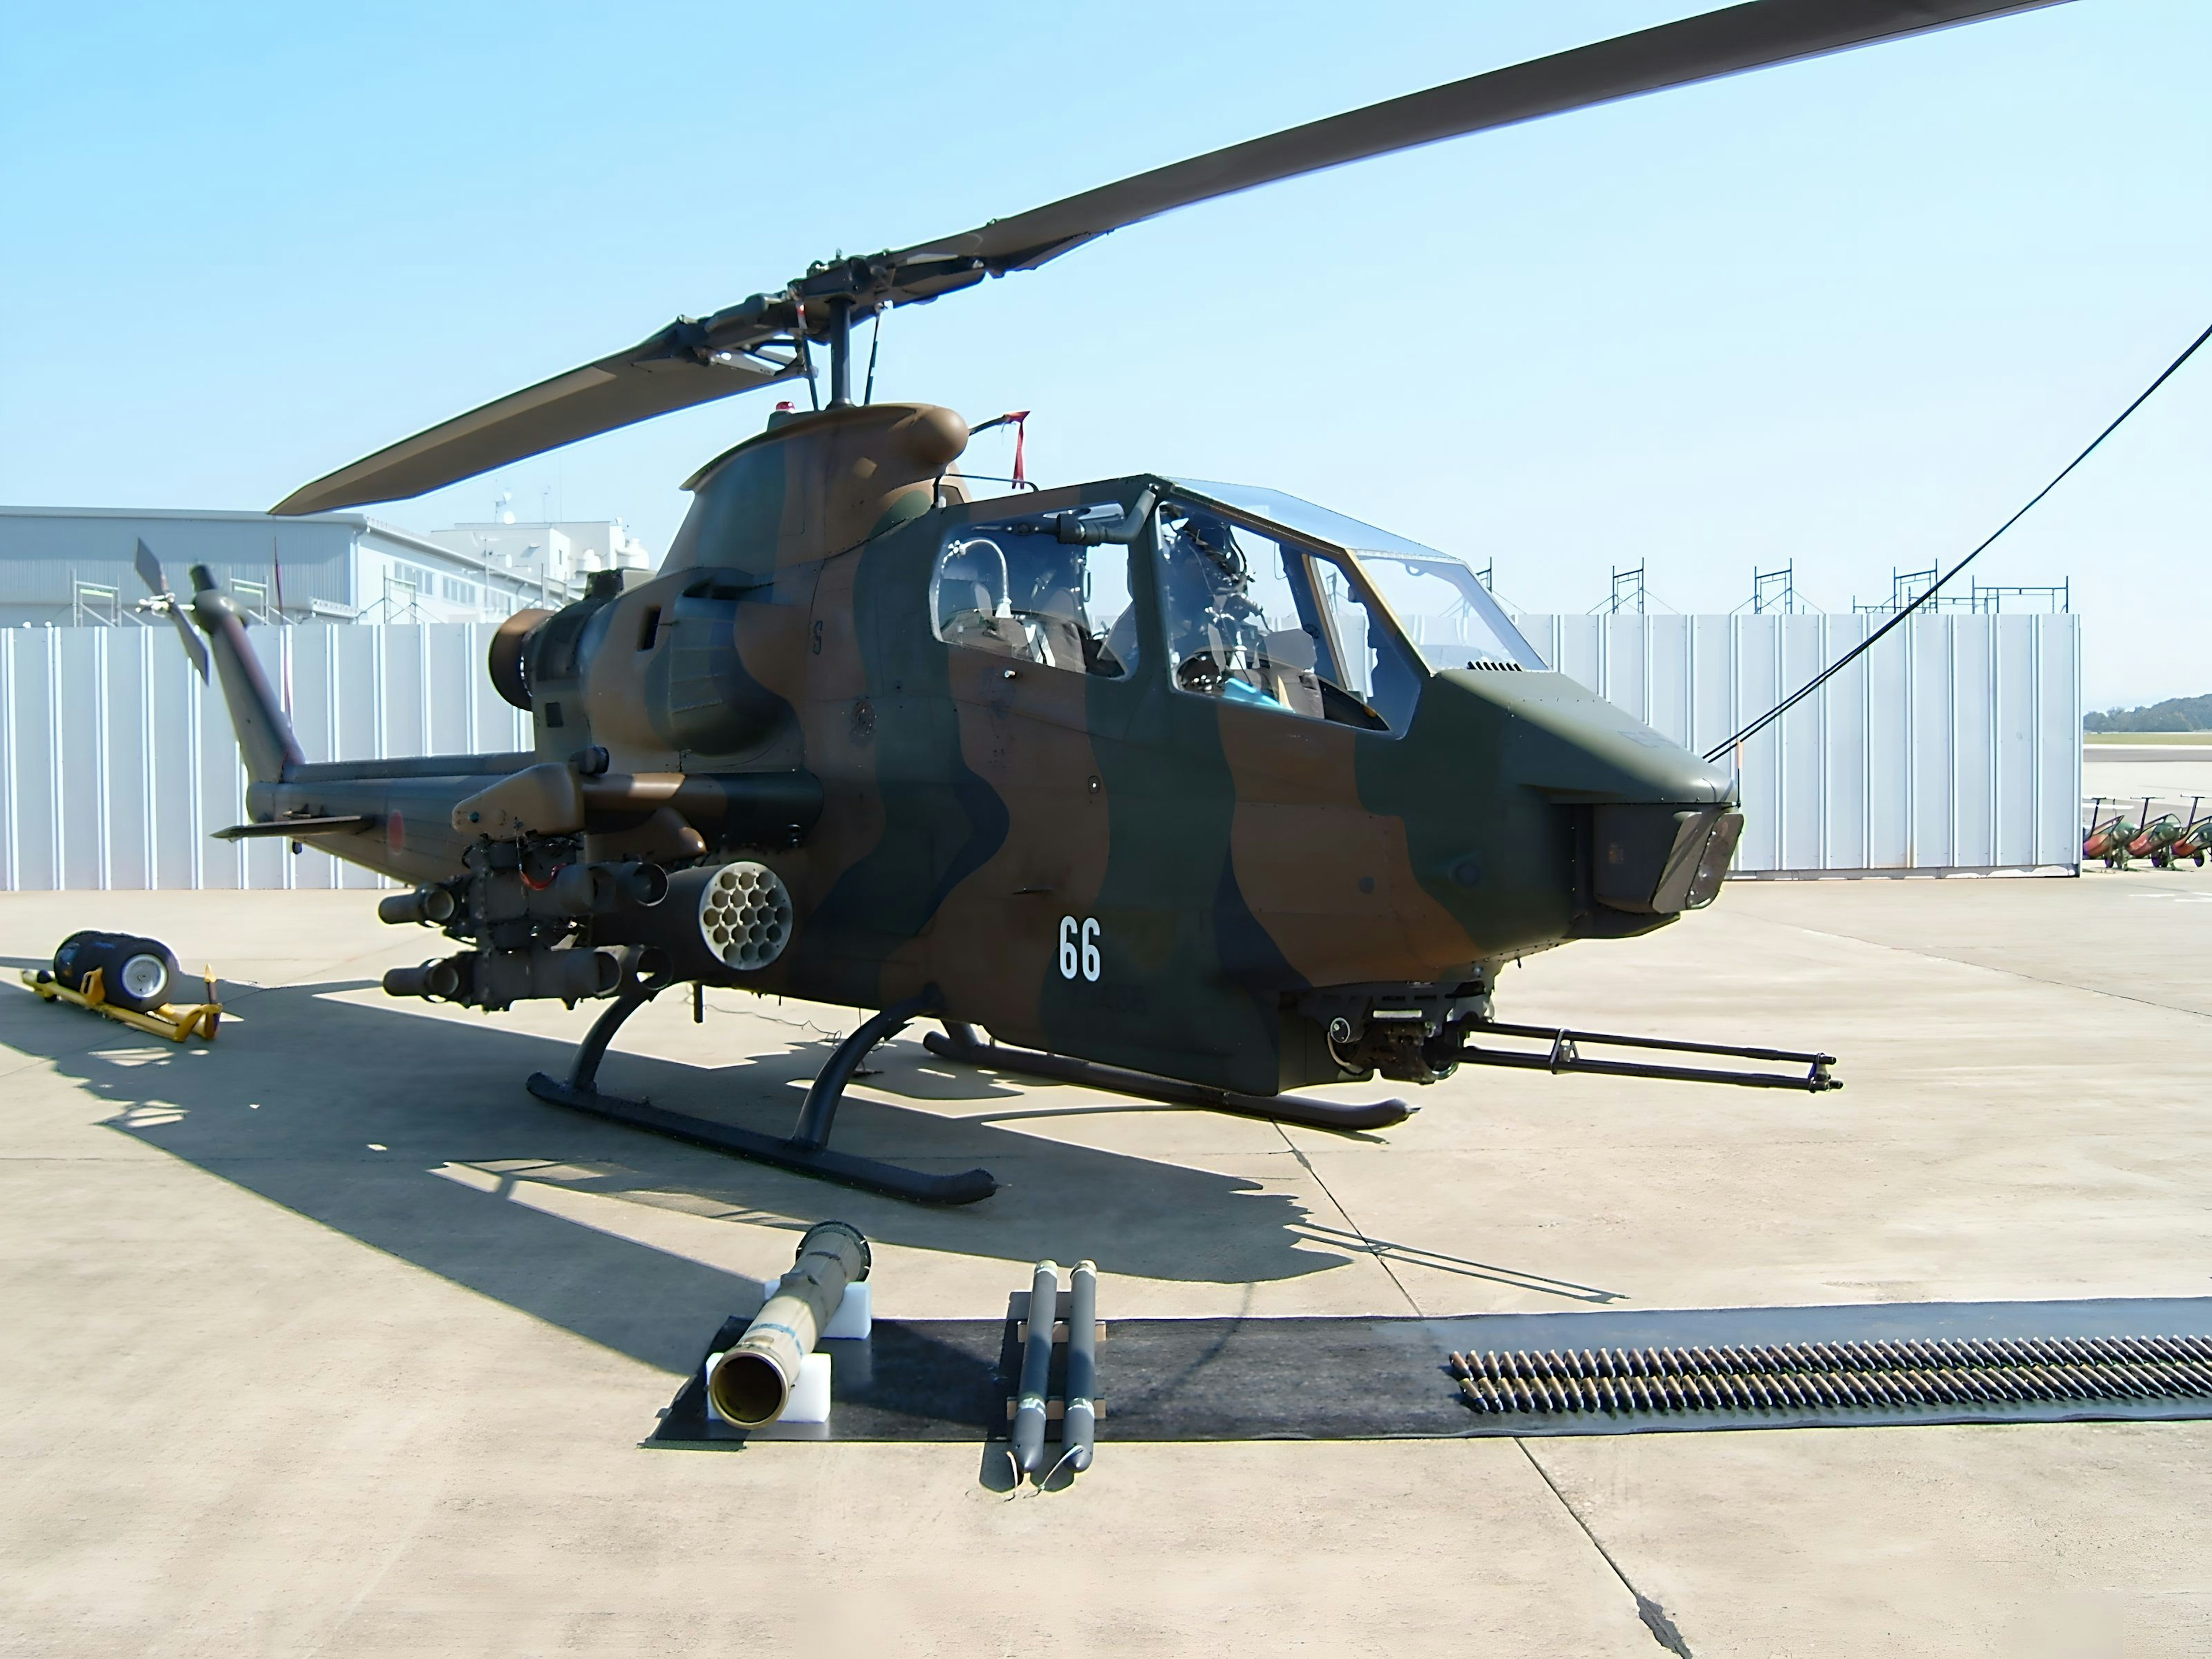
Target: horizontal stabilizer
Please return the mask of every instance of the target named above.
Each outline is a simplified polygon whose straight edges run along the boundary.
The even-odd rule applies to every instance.
[[[265,838],[301,839],[321,835],[353,833],[376,828],[382,820],[371,813],[273,820],[235,825],[213,832],[214,838],[234,842],[247,839]]]

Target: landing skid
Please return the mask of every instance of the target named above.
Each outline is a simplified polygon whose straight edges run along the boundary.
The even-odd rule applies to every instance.
[[[792,1135],[781,1139],[599,1091],[596,1073],[612,1036],[627,1018],[665,986],[627,976],[623,987],[581,1043],[567,1080],[537,1073],[527,1080],[530,1091],[542,1100],[635,1127],[865,1191],[928,1205],[948,1206],[976,1202],[997,1190],[995,1179],[981,1168],[951,1175],[933,1175],[828,1147],[838,1103],[863,1058],[874,1048],[937,1004],[936,994],[929,991],[881,1011],[841,1042],[810,1086]]]
[[[840,1042],[809,1088],[791,1136],[779,1138],[601,1092],[596,1073],[613,1036],[628,1018],[667,985],[626,972],[622,988],[580,1043],[568,1079],[533,1073],[526,1086],[539,1099],[618,1123],[859,1189],[932,1206],[975,1203],[997,1191],[996,1180],[983,1169],[938,1176],[829,1148],[828,1144],[842,1097],[867,1054],[914,1020],[940,1007],[934,988],[882,1010]],[[1823,1091],[1843,1086],[1829,1073],[1835,1058],[1821,1054],[1638,1038],[1554,1028],[1490,1024],[1474,1028],[1480,1036],[1539,1042],[1541,1049],[1487,1049],[1462,1041],[1459,1063]],[[1256,1096],[1199,1085],[1119,1067],[986,1042],[965,1022],[945,1018],[944,1034],[930,1033],[922,1040],[931,1053],[959,1063],[1075,1083],[1126,1096],[1329,1130],[1358,1132],[1403,1123],[1414,1109],[1398,1098],[1353,1104],[1294,1095]],[[1583,1057],[1582,1045],[1749,1060],[1803,1071],[1752,1071]]]
[[[1132,1097],[1330,1130],[1360,1131],[1384,1128],[1403,1122],[1416,1109],[1396,1097],[1372,1103],[1341,1103],[1293,1095],[1255,1096],[1185,1083],[1146,1073],[1049,1054],[1006,1047],[981,1040],[967,1023],[946,1019],[945,1034],[929,1033],[922,1040],[931,1053],[961,1063],[1072,1082]]]

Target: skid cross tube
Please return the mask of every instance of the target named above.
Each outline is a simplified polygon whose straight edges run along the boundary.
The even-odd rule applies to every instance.
[[[1257,1097],[1060,1055],[1008,1047],[984,1040],[965,1022],[946,1019],[945,1034],[929,1033],[923,1043],[933,1054],[961,1063],[1074,1083],[1134,1097],[1332,1130],[1355,1132],[1389,1127],[1404,1121],[1415,1109],[1396,1097],[1372,1103],[1346,1103],[1289,1094]]]
[[[1674,1080],[1711,1082],[1748,1087],[1782,1088],[1818,1092],[1843,1087],[1829,1073],[1837,1058],[1825,1054],[1628,1036],[1568,1029],[1491,1023],[1472,1027],[1474,1034],[1536,1040],[1549,1045],[1545,1052],[1487,1049],[1463,1041],[1456,1056],[1458,1063]],[[1579,1051],[1585,1045],[1752,1060],[1806,1068],[1803,1073],[1670,1065],[1645,1061],[1587,1059]]]
[[[569,1076],[566,1080],[536,1073],[528,1080],[529,1091],[542,1100],[667,1137],[872,1193],[930,1205],[975,1203],[998,1189],[994,1177],[981,1169],[937,1176],[830,1148],[827,1145],[843,1091],[867,1053],[915,1018],[939,1006],[933,988],[878,1012],[838,1044],[810,1088],[792,1134],[785,1139],[601,1092],[595,1085],[598,1067],[618,1026],[664,988],[665,983],[639,980],[626,971],[622,988],[580,1046]]]

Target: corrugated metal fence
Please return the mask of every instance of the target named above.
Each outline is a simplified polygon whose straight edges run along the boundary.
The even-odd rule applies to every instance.
[[[1735,868],[1748,874],[2075,868],[2079,860],[2081,745],[2078,616],[1943,612],[1917,615],[1743,749],[1740,788],[1747,821]],[[1523,616],[1522,626],[1545,660],[1700,754],[1720,744],[1865,639],[1884,615]]]
[[[241,821],[246,779],[219,687],[200,683],[168,626],[0,630],[0,889],[378,887],[380,878],[311,849],[294,857],[282,841],[216,842],[210,832]],[[287,686],[296,733],[309,760],[511,750],[531,746],[530,720],[492,690],[483,666],[491,625],[255,627],[248,634],[274,685]]]
[[[1914,619],[1743,750],[1741,788],[1748,821],[1736,868],[1745,873],[2071,867],[2077,862],[2081,756],[2077,617],[1942,614]],[[0,630],[0,889],[375,887],[379,878],[311,850],[295,857],[275,840],[225,844],[210,834],[241,818],[245,776],[218,690],[201,685],[166,627]],[[248,634],[276,684],[286,684],[301,747],[313,760],[527,749],[529,720],[499,698],[483,672],[489,625],[258,628]],[[1729,617],[1648,615],[1524,617],[1523,627],[1546,659],[1679,742],[1709,749],[1858,642],[1878,617],[1766,615]]]

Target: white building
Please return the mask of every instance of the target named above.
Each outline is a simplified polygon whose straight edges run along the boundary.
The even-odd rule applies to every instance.
[[[133,568],[136,547],[143,539],[161,562],[172,589],[189,594],[191,566],[205,563],[255,619],[269,622],[351,621],[404,623],[496,621],[522,608],[564,605],[595,568],[650,566],[649,552],[617,521],[469,525],[423,538],[358,514],[334,513],[287,519],[258,513],[0,507],[0,627],[163,624],[142,605],[147,595]]]
[[[428,539],[475,561],[509,571],[526,584],[534,584],[544,596],[538,603],[557,605],[563,595],[580,590],[589,573],[609,568],[650,568],[653,556],[620,520],[562,520],[521,523],[505,514],[495,521],[465,523],[430,533]]]

